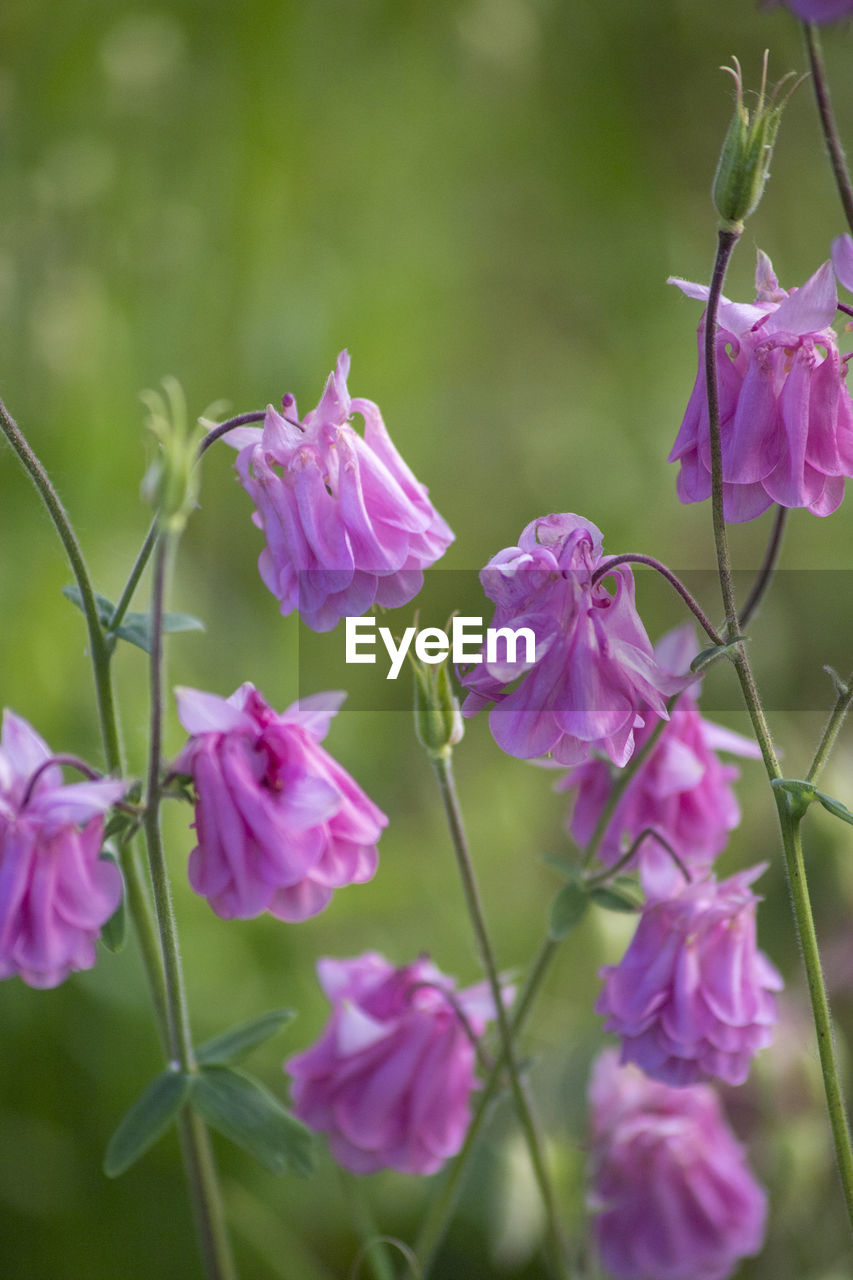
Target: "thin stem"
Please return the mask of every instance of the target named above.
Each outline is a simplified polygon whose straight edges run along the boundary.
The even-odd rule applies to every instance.
[[[199,459],[209,447],[217,440],[235,428],[265,420],[266,411],[250,411],[234,417],[210,430],[200,442],[198,450]]]
[[[523,1130],[546,1216],[549,1245],[555,1272],[565,1280],[569,1277],[565,1254],[565,1246],[560,1233],[555,1202],[540,1138],[521,1079],[512,1043],[512,1033],[508,1015],[504,1005],[498,971],[487,928],[455,788],[449,748],[443,754],[430,756],[435,771],[444,805],[470,918],[494,1002],[501,1044],[519,1121]]]
[[[808,782],[815,782],[827,760],[836,740],[853,699],[853,672],[844,685],[839,685],[836,699],[813,760],[806,777]]]
[[[652,568],[667,580],[680,596],[697,619],[714,644],[722,645],[724,641],[688,589],[674,573],[660,561],[648,555],[631,553],[627,553],[609,558],[602,562],[594,574],[592,580],[593,586],[619,565],[626,563],[638,563]]]
[[[653,827],[646,827],[638,835],[629,848],[615,864],[596,876],[589,878],[586,882],[588,887],[596,887],[607,883],[624,868],[628,866],[637,853],[643,842],[648,838],[653,838],[664,848],[682,875],[687,884],[691,884],[692,878],[685,864],[667,840]]]
[[[819,116],[836,184],[849,228],[853,233],[853,188],[833,110],[829,86],[824,65],[820,35],[816,24],[803,21],[803,28]]]
[[[171,556],[171,542],[167,534],[161,534],[155,545],[151,611],[150,685],[150,736],[145,819],[144,824],[165,976],[170,1059],[186,1072],[192,1074],[196,1070],[171,891],[160,828],[163,679],[163,613]],[[194,1113],[185,1108],[179,1119],[179,1128],[197,1232],[209,1280],[233,1280],[236,1274],[225,1227],[220,1195],[207,1128]]]
[[[853,1227],[853,1150],[840,1081],[840,1071],[832,1033],[831,1019],[804,866],[798,821],[792,815],[789,796],[781,789],[773,788],[780,825],[788,881],[798,937],[807,977],[831,1127],[849,1220]],[[728,261],[737,238],[733,232],[721,231],[706,315],[705,365],[711,446],[714,531],[719,573],[729,635],[733,639],[739,626],[731,582],[731,568],[723,508],[722,461],[714,342],[717,309]],[[734,650],[733,662],[770,781],[782,776],[745,645],[741,642]]]
[[[744,629],[756,612],[772,580],[781,551],[782,542],[788,515],[788,508],[778,505],[765,555],[764,561],[746,600],[739,612],[740,627]]]

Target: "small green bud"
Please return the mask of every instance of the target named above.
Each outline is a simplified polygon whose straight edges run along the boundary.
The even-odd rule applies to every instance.
[[[769,168],[783,110],[800,81],[796,82],[780,101],[778,94],[794,73],[784,76],[767,99],[766,94],[767,60],[769,55],[765,52],[763,63],[762,81],[757,103],[751,112],[745,107],[741,68],[737,59],[733,58],[734,68],[721,67],[734,77],[737,92],[735,112],[726,135],[712,186],[712,200],[721,220],[722,229],[741,232],[746,218],[758,207],[769,173]]]
[[[179,384],[173,379],[163,379],[164,396],[157,392],[144,392],[142,399],[148,410],[148,428],[158,440],[158,452],[145,474],[141,488],[143,499],[156,509],[161,527],[169,532],[180,533],[196,504],[198,488],[197,445],[187,428],[185,399]]]
[[[441,756],[451,747],[460,741],[463,735],[463,725],[458,701],[453,692],[448,669],[448,659],[438,664],[429,664],[413,661],[415,676],[414,710],[416,735],[429,755]]]

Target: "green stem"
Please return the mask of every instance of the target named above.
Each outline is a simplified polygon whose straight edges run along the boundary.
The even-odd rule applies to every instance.
[[[820,35],[816,24],[804,22],[803,27],[819,116],[836,184],[850,230],[853,234],[853,185],[848,171],[843,147],[835,119],[827,77],[825,72]]]
[[[788,881],[797,932],[807,977],[831,1127],[849,1220],[853,1227],[853,1149],[840,1080],[839,1066],[832,1031],[831,1019],[805,871],[798,821],[792,816],[788,794],[773,787],[780,825]],[[732,587],[731,565],[723,507],[721,440],[715,352],[716,316],[727,265],[738,235],[721,229],[706,313],[705,362],[712,468],[712,496],[715,542],[721,588],[730,638],[738,635],[739,625]],[[782,774],[745,645],[741,643],[734,648],[733,662],[769,779],[780,778]]]
[[[810,782],[815,782],[831,752],[853,699],[853,673],[851,673],[845,685],[838,687],[837,697],[806,778]]]
[[[163,612],[172,551],[170,536],[161,533],[155,545],[151,613],[149,761],[144,825],[165,976],[169,1054],[172,1062],[191,1075],[196,1070],[172,897],[160,827],[163,682]],[[208,1130],[191,1109],[185,1108],[179,1118],[179,1130],[195,1223],[208,1280],[234,1280],[236,1273],[227,1233]]]
[[[430,756],[437,777],[459,870],[469,915],[494,1002],[503,1056],[509,1076],[516,1110],[526,1141],[546,1216],[548,1239],[555,1274],[567,1280],[569,1276],[553,1193],[539,1134],[521,1079],[513,1048],[510,1021],[504,1005],[498,971],[487,928],[455,788],[449,747],[441,753]]]
[[[109,623],[109,631],[113,633],[123,620],[132,600],[134,594],[146,567],[157,540],[158,530],[158,521],[156,516],[150,526],[121,596],[114,610]]]

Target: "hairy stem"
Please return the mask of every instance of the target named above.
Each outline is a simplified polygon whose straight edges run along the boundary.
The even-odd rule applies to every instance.
[[[715,644],[722,645],[724,641],[688,589],[674,573],[660,561],[646,554],[626,553],[603,560],[593,576],[593,585],[606,576],[620,564],[631,563],[641,564],[653,569],[666,579],[679,595]]]
[[[449,748],[441,754],[430,756],[437,777],[459,870],[469,915],[494,1002],[503,1058],[508,1072],[517,1115],[525,1137],[546,1217],[549,1248],[555,1273],[564,1280],[568,1279],[565,1245],[559,1228],[556,1206],[541,1140],[521,1078],[514,1051],[509,1017],[504,1005],[499,975],[486,924],[455,787]]]
[[[815,782],[826,762],[838,736],[853,698],[853,672],[846,683],[838,687],[836,701],[831,712],[813,760],[806,777],[809,782]]]

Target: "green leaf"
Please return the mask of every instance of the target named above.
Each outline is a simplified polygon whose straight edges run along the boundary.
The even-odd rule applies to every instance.
[[[253,1048],[272,1036],[295,1017],[295,1009],[279,1009],[267,1013],[246,1023],[240,1025],[206,1042],[197,1049],[196,1056],[199,1065],[220,1065],[229,1063],[248,1053]]]
[[[286,1170],[304,1176],[313,1171],[313,1135],[261,1083],[244,1073],[225,1066],[208,1066],[193,1079],[192,1104],[198,1113],[209,1125],[253,1155],[260,1163],[275,1173],[282,1173]]]
[[[853,824],[853,813],[837,800],[820,792],[815,792],[815,797],[826,810],[835,816],[848,823]]]
[[[178,1071],[167,1070],[157,1076],[123,1118],[108,1144],[103,1166],[107,1177],[117,1177],[134,1163],[171,1125],[187,1098],[190,1088],[190,1076]]]
[[[690,670],[697,674],[701,672],[722,657],[728,656],[730,652],[746,639],[742,636],[736,636],[732,640],[722,644],[710,646],[699,653],[690,663]]]
[[[118,637],[150,653],[150,614],[143,612],[128,612],[115,630],[111,631],[110,624],[115,611],[115,605],[105,597],[95,592],[94,596],[98,618],[108,638]],[[162,625],[164,633],[172,633],[191,630],[205,630],[203,622],[192,615],[176,612],[167,612],[163,614]],[[70,585],[62,588],[63,595],[84,612],[82,599],[79,589],[76,585]]]
[[[634,897],[622,889],[601,886],[590,891],[590,897],[596,904],[604,909],[623,913],[636,912],[639,908],[639,904]]]
[[[587,909],[589,898],[586,890],[581,884],[569,882],[556,895],[551,907],[548,932],[551,939],[558,941],[562,939],[579,924]]]
[[[789,811],[792,817],[797,821],[803,817],[811,802],[816,796],[816,789],[813,783],[806,780],[789,778],[775,778],[771,780],[771,785],[775,791],[783,793],[786,798]]]
[[[106,843],[100,852],[100,857],[112,863],[117,869],[122,880],[122,896],[118,906],[113,914],[102,927],[100,941],[111,952],[115,954],[120,952],[124,948],[126,937],[126,885],[118,856],[113,848]]]
[[[546,853],[541,856],[544,863],[568,881],[578,883],[580,879],[580,868],[566,856]]]

